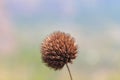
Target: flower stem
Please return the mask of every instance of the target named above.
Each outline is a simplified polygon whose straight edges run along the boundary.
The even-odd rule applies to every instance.
[[[71,80],[73,80],[72,77],[68,64],[66,64],[66,66],[68,70],[70,77]]]

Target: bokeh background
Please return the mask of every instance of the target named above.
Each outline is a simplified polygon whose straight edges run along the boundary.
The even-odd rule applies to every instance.
[[[120,80],[120,4],[120,0],[0,0],[0,80],[70,80],[66,67],[59,71],[55,71],[45,66],[41,59],[40,47],[41,43],[44,39],[47,36],[54,31],[58,30],[63,31],[70,34],[75,37],[77,43],[79,47],[79,52],[77,57],[73,64],[69,65],[73,76],[74,80]]]

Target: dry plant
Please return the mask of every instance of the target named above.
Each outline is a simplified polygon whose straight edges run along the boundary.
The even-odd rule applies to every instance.
[[[68,64],[68,63],[72,63],[72,60],[76,58],[76,55],[78,51],[77,50],[77,45],[75,43],[75,39],[73,37],[72,38],[70,34],[58,31],[57,31],[53,33],[46,38],[43,42],[41,47],[42,59],[45,64],[49,67],[54,69],[55,70],[59,70],[63,68],[65,64],[67,68],[70,76],[71,80],[73,80],[72,77]]]

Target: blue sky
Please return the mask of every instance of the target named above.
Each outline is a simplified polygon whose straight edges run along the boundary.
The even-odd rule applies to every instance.
[[[12,14],[14,19],[19,22],[24,21],[29,21],[34,23],[35,22],[42,22],[40,23],[52,21],[58,22],[65,21],[78,23],[84,25],[88,24],[89,25],[103,24],[101,23],[112,21],[118,23],[120,22],[120,15],[119,17],[120,11],[120,4],[119,6],[120,0],[69,0],[71,1],[67,0],[65,1],[63,0],[6,0],[9,2],[7,2],[9,10]],[[67,11],[68,9],[68,13]]]

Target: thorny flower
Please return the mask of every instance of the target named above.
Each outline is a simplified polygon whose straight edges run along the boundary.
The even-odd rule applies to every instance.
[[[72,63],[72,60],[76,58],[77,50],[77,45],[75,44],[75,40],[72,36],[71,38],[71,35],[63,32],[57,31],[53,33],[46,38],[43,42],[41,47],[42,59],[44,63],[46,63],[47,66],[53,68],[54,70],[58,70],[63,68],[65,64],[70,63]]]

